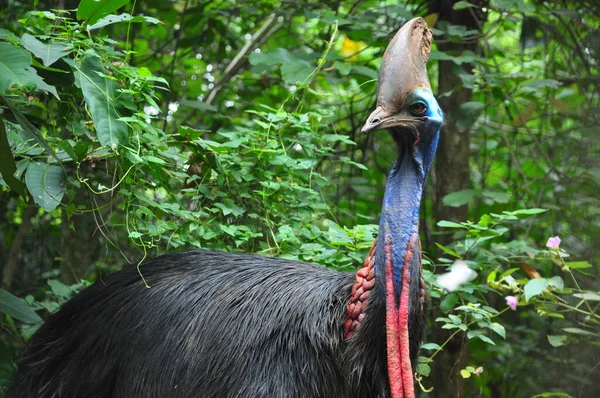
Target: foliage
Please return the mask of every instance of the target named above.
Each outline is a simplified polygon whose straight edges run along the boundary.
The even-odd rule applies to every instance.
[[[154,1],[80,1],[64,5],[76,11],[57,11],[54,2],[14,3],[0,12],[4,28],[0,33],[0,242],[6,249],[0,308],[5,314],[0,381],[6,381],[14,367],[12,358],[39,324],[39,315],[52,312],[88,282],[126,262],[140,264],[146,255],[195,247],[253,252],[320,263],[344,271],[360,266],[376,234],[383,184],[394,154],[389,136],[356,136],[373,105],[380,58],[392,32],[412,15],[425,15],[435,35],[429,74],[435,91],[440,73],[457,74],[461,87],[473,89],[473,96],[447,117],[456,118],[459,132],[471,138],[470,153],[456,153],[471,160],[470,188],[437,199],[429,185],[425,196],[422,227],[427,279],[436,312],[430,326],[449,333],[442,339],[425,343],[417,373],[424,390],[436,382],[432,375],[441,351],[460,339],[469,353],[467,366],[443,370],[466,378],[466,396],[593,396],[594,354],[598,341],[598,200],[598,54],[599,10],[577,2],[539,3],[528,1],[494,0],[482,8],[478,2],[457,1],[452,12],[485,12],[481,33],[447,22],[433,2],[339,2],[335,5],[315,3]],[[452,293],[442,290],[434,276],[457,259],[465,260],[480,276]],[[431,211],[438,201],[450,209],[468,205],[470,221],[449,218]],[[439,51],[434,44],[475,42],[480,44],[477,52],[461,50]],[[551,235],[564,239],[558,248],[540,249]],[[504,296],[514,296],[519,300],[516,312],[507,307]],[[435,240],[442,234],[452,235],[453,244],[442,245]],[[440,60],[453,62],[451,69],[439,71]],[[440,183],[434,173],[429,184]]]

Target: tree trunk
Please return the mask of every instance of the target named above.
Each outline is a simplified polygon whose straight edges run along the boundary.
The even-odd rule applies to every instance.
[[[440,105],[445,114],[445,120],[440,136],[433,176],[434,180],[433,207],[435,220],[465,221],[468,215],[468,206],[452,207],[443,205],[443,199],[447,194],[469,188],[470,180],[469,156],[470,152],[470,131],[460,132],[457,126],[460,115],[458,111],[461,105],[472,100],[472,89],[464,87],[460,74],[471,74],[472,64],[457,65],[453,62],[440,60],[439,67],[438,94],[452,93],[439,98]],[[465,397],[465,380],[459,373],[467,364],[469,353],[465,334],[458,334],[436,358],[429,380],[433,383],[433,391],[427,396],[434,398]],[[429,2],[429,13],[438,13],[437,25],[440,26],[443,21],[451,24],[466,26],[468,30],[476,30],[480,32],[485,17],[480,8],[486,6],[488,1],[470,1],[480,7],[456,11],[451,8],[457,0],[433,0]],[[456,56],[467,50],[477,53],[478,40],[452,42],[443,37],[438,44],[438,50]],[[430,341],[441,342],[445,341],[450,333],[446,330],[434,327]],[[445,246],[452,241],[452,235],[443,230],[438,230],[433,240]],[[438,310],[434,310],[433,319],[444,315]],[[433,242],[428,242],[429,247],[433,247]]]

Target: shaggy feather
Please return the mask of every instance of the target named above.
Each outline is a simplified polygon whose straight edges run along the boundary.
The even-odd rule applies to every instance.
[[[258,397],[313,398],[389,397],[385,348],[385,309],[380,291],[375,289],[364,322],[355,337],[344,342],[344,322],[354,274],[337,272],[310,264],[251,255],[199,250],[180,254],[170,254],[147,261],[142,266],[142,272],[152,288],[145,288],[134,266],[130,266],[96,283],[65,304],[60,311],[50,317],[32,339],[22,360],[8,396],[14,398],[101,398],[170,397],[243,398]],[[412,300],[416,303],[420,300],[418,279],[413,284]]]

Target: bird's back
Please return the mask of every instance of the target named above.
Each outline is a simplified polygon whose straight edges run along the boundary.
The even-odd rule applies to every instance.
[[[305,263],[250,255],[205,251],[194,251],[164,256],[145,262],[140,269],[151,288],[145,288],[134,265],[97,282],[64,305],[60,311],[50,317],[30,342],[8,397],[123,397],[221,397],[287,397],[351,397],[344,362],[343,326],[347,301],[354,276]]]

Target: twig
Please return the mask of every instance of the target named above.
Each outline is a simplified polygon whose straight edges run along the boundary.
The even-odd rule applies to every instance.
[[[250,38],[238,53],[232,60],[226,68],[221,79],[208,94],[206,101],[204,101],[207,105],[211,105],[224,86],[232,79],[245,64],[247,60],[246,56],[255,48],[261,45],[271,36],[284,25],[284,21],[278,22],[278,17],[277,13],[271,13],[259,30]],[[189,112],[182,121],[182,124],[187,124],[196,111],[195,109]],[[200,118],[201,120],[207,110],[202,110]]]

